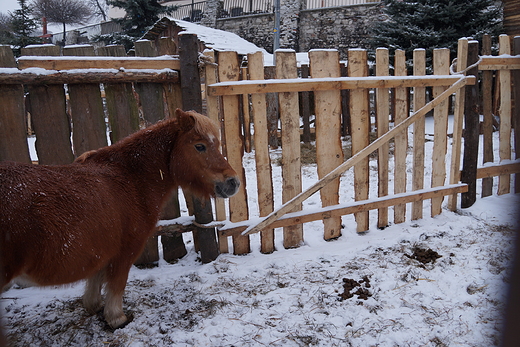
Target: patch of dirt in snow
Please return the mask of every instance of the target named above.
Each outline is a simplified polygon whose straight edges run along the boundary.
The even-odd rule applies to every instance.
[[[488,346],[497,345],[499,340],[500,314],[504,304],[503,292],[511,256],[510,244],[514,234],[513,227],[492,225],[473,217],[461,216],[445,211],[447,216],[389,227],[383,231],[374,231],[362,236],[353,235],[328,243],[323,241],[291,250],[280,250],[268,256],[256,253],[246,256],[221,255],[214,263],[203,265],[196,261],[197,254],[191,249],[186,257],[173,266],[162,262],[158,268],[143,270],[132,268],[124,299],[125,312],[134,319],[125,328],[111,331],[100,314],[90,317],[81,305],[82,284],[57,289],[11,288],[2,298],[4,322],[9,340],[13,346],[295,346],[450,346],[455,345]],[[468,227],[456,229],[460,224],[452,221],[462,217]],[[355,295],[342,297],[347,291]]]

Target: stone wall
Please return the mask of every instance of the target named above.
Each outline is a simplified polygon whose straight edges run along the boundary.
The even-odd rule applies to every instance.
[[[368,48],[369,28],[370,23],[375,21],[382,20],[382,9],[380,4],[371,4],[369,5],[354,5],[342,7],[327,8],[308,10],[304,10],[300,12],[299,38],[299,47],[300,51],[307,51],[318,48],[333,48],[338,49],[342,58],[346,58],[348,48]]]
[[[369,36],[368,27],[371,22],[382,19],[382,12],[381,3],[356,5],[306,10],[301,10],[289,17],[285,15],[287,25],[285,30],[283,23],[284,15],[282,15],[282,31],[280,43],[280,48],[291,48],[302,52],[318,48],[334,48],[339,50],[342,59],[346,59],[347,48],[368,48],[368,40]],[[216,29],[232,32],[266,50],[272,52],[274,37],[273,33],[274,21],[274,14],[261,14],[221,19],[216,20]],[[297,2],[291,2],[295,7]]]
[[[258,46],[263,48],[272,53],[272,50],[274,38],[273,30],[274,24],[274,13],[269,14],[247,15],[248,16],[234,17],[216,20],[216,29],[232,32],[246,40]]]

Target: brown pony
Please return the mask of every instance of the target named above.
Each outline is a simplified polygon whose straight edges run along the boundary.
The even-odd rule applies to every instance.
[[[102,309],[101,289],[106,283],[104,317],[113,329],[128,323],[122,308],[122,298],[130,268],[143,249],[146,241],[154,232],[162,207],[172,191],[179,186],[197,196],[203,197],[216,196],[226,198],[238,192],[239,183],[236,174],[219,151],[217,126],[208,118],[194,112],[184,112],[178,109],[175,119],[161,121],[124,139],[113,145],[85,153],[70,165],[52,166],[5,163],[0,164],[0,262],[3,266],[1,283],[8,283],[17,277],[36,285],[45,286],[60,285],[87,279],[83,302],[89,312],[94,313]]]

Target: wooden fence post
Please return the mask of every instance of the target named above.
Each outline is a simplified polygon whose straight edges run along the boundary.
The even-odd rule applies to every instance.
[[[220,106],[219,97],[214,96],[210,96],[206,94],[207,112],[208,117],[215,121],[219,125],[221,142],[223,148],[224,135],[222,125],[222,120],[220,114],[221,107]],[[217,67],[215,63],[215,52],[207,50],[204,54],[210,62],[205,67],[205,77],[206,91],[208,85],[218,82],[217,73]],[[215,216],[217,221],[221,221],[226,219],[225,200],[221,198],[215,198]],[[224,236],[219,236],[218,244],[220,253],[229,253],[228,237]]]
[[[40,164],[70,164],[74,159],[70,137],[71,131],[70,122],[67,113],[65,91],[63,85],[30,85],[28,87],[31,112],[31,118],[36,136],[36,150]],[[48,45],[41,46],[33,46],[22,48],[22,55],[52,56],[56,56],[60,55],[60,47]]]
[[[239,120],[239,95],[222,96],[222,108],[224,116],[225,139],[227,150],[227,160],[240,177],[241,183],[239,190],[236,195],[229,199],[230,221],[237,222],[247,220],[249,215],[247,201],[245,174],[242,163],[242,158],[244,149],[241,134],[241,128]],[[236,52],[228,51],[219,52],[218,59],[218,74],[220,82],[229,81],[238,81],[240,70],[238,56]],[[237,235],[233,237],[233,244],[234,254],[245,254],[250,252],[250,242],[248,236]]]
[[[274,205],[272,175],[272,171],[269,153],[266,98],[265,94],[252,94],[251,98],[254,126],[254,141],[257,182],[259,213],[261,217],[266,216],[274,210]],[[260,80],[264,79],[264,65],[262,52],[257,52],[252,54],[248,54],[248,66],[250,79],[255,80]],[[275,250],[274,239],[274,229],[270,228],[261,231],[261,253],[271,253]]]
[[[282,177],[283,181],[282,194],[282,202],[285,203],[300,193],[302,189],[301,173],[299,119],[299,104],[297,92],[284,92],[278,94],[280,113],[280,119],[282,127]],[[279,50],[275,52],[276,70],[276,78],[297,78],[296,53],[291,50]],[[303,225],[300,224],[284,228],[284,248],[290,248],[299,247],[303,241]],[[301,211],[301,204],[299,204],[290,212]]]
[[[444,100],[441,104],[434,109],[434,135],[433,156],[431,186],[434,187],[443,186],[446,178],[446,162],[447,140],[448,108],[448,100]],[[445,49],[435,49],[433,55],[434,75],[448,75],[450,63],[450,50]],[[431,205],[431,216],[433,217],[441,213],[443,197],[432,198]],[[433,87],[433,94],[434,98],[441,94],[447,87]]]
[[[161,242],[163,250],[163,259],[168,262],[173,262],[187,254],[187,251],[183,239],[182,234],[176,234],[172,235],[161,235]],[[180,83],[165,83],[162,87],[167,110],[164,111],[166,117],[175,117],[175,112],[176,108],[182,108],[182,100]],[[162,219],[173,219],[181,216],[178,189],[172,193],[172,194],[162,212]],[[159,55],[173,54],[177,54],[177,47],[172,38],[170,37],[164,37],[159,39],[159,43],[156,48]]]
[[[316,131],[316,152],[318,171],[318,177],[321,178],[340,165],[343,161],[343,155],[341,139],[341,94],[339,90],[334,90],[330,91],[314,91],[316,121],[315,125]],[[337,50],[312,50],[309,54],[311,74],[312,78],[336,77],[340,77],[339,54]],[[339,201],[339,188],[340,182],[339,178],[332,181],[320,191],[322,206],[338,205]],[[341,217],[332,217],[324,220],[324,240],[330,240],[341,236]]]
[[[514,137],[515,159],[520,159],[520,70],[515,70],[512,72],[513,84],[514,87],[513,92],[514,108],[514,112],[512,116],[512,125],[514,129]],[[516,36],[514,39],[514,55],[520,55],[520,37]],[[516,173],[515,176],[515,193],[520,193],[520,174]]]
[[[483,164],[490,162],[492,163],[494,159],[493,148],[493,99],[493,71],[487,70],[482,72],[482,106],[483,122],[482,126],[483,140]],[[493,177],[489,177],[482,180],[482,197],[484,197],[492,195],[493,183]],[[488,34],[484,34],[482,40],[482,55],[491,55],[491,45],[492,47],[491,36]]]
[[[31,162],[27,140],[27,132],[28,126],[24,104],[24,90],[22,85],[0,85],[0,161],[15,161],[27,163]],[[16,62],[11,47],[7,45],[0,45],[0,67],[12,68],[16,68]]]
[[[424,189],[425,140],[425,120],[423,116],[413,124],[413,162],[412,185],[412,190]],[[413,53],[413,74],[416,75],[426,75],[426,51],[423,49],[415,49]],[[413,108],[415,112],[426,104],[426,87],[414,87],[413,94]],[[412,220],[422,219],[423,215],[423,201],[422,200],[412,203]]]
[[[455,95],[455,101],[453,125],[453,133],[452,142],[449,184],[457,184],[461,178],[461,173],[460,168],[462,147],[463,127],[466,92],[466,87],[462,87]],[[461,73],[466,69],[468,61],[468,39],[461,39],[458,41],[457,62],[457,72]],[[457,207],[457,194],[453,194],[448,197],[448,208],[452,211],[456,211]]]
[[[500,161],[508,160],[511,159],[511,81],[511,71],[503,69],[498,72],[499,76],[500,100],[499,113],[500,117],[499,136],[499,155]],[[511,54],[510,38],[506,35],[499,35],[499,55],[507,55]],[[510,175],[500,175],[499,180],[498,195],[505,194],[510,192]]]
[[[368,105],[368,89],[355,89],[350,91],[351,137],[352,135],[352,155],[354,155],[369,145],[369,139],[370,121]],[[368,199],[369,193],[369,159],[367,156],[354,166],[354,180],[355,200],[358,201]],[[366,50],[358,49],[348,49],[348,75],[351,77],[361,77],[368,76],[367,54]],[[369,211],[365,212],[359,212],[355,214],[357,226],[357,232],[363,232],[369,230]]]
[[[107,146],[107,136],[104,110],[103,109],[103,102],[99,84],[90,83],[92,84],[68,84],[69,102],[73,127],[73,142],[75,155],[78,156],[87,151]],[[78,46],[64,47],[63,52],[63,56],[95,56],[94,46]]]
[[[389,88],[378,88],[375,90],[376,96],[376,112],[377,136],[380,137],[384,135],[389,129],[389,107],[390,103],[389,96]],[[388,196],[389,166],[389,144],[387,142],[378,149],[378,197]],[[387,48],[377,48],[376,53],[376,76],[389,76],[389,53]],[[378,210],[378,217],[377,228],[384,228],[388,226],[388,208],[385,207]]]
[[[394,194],[402,193],[406,192],[406,180],[407,176],[406,167],[406,159],[408,147],[408,129],[395,136],[394,142],[395,144],[394,151]],[[409,115],[408,104],[408,92],[407,88],[395,88],[395,123],[399,123],[406,119]],[[406,76],[407,74],[405,51],[403,50],[395,50],[395,56],[394,67],[395,71],[394,76]],[[394,222],[397,224],[405,221],[406,209],[406,204],[402,204],[394,206]]]
[[[198,66],[198,40],[196,35],[187,33],[183,34],[179,34],[179,56],[181,67],[181,72],[180,76],[181,82],[183,106],[188,110],[193,110],[200,113],[202,112],[202,97],[200,76]],[[203,263],[208,263],[216,259],[219,255],[219,251],[216,239],[216,233],[215,228],[201,228],[197,227],[197,233],[201,255],[201,259]],[[213,218],[211,200],[201,200],[193,197],[193,203],[195,219],[196,223],[205,224],[211,222]]]
[[[466,86],[464,121],[465,126],[464,133],[464,148],[462,169],[461,178],[461,182],[468,184],[468,192],[462,193],[461,200],[461,207],[466,208],[472,206],[476,200],[476,181],[477,165],[479,145],[480,111],[479,98],[478,83],[471,86]],[[467,67],[477,62],[479,58],[478,41],[469,41],[468,46]],[[467,75],[478,76],[478,67],[476,66],[467,72]]]

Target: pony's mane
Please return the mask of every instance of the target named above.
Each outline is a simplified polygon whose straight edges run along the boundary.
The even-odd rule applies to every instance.
[[[212,120],[208,117],[193,111],[188,111],[187,113],[194,117],[195,122],[194,126],[194,130],[197,134],[202,135],[210,134],[217,138],[219,133],[217,124]]]

